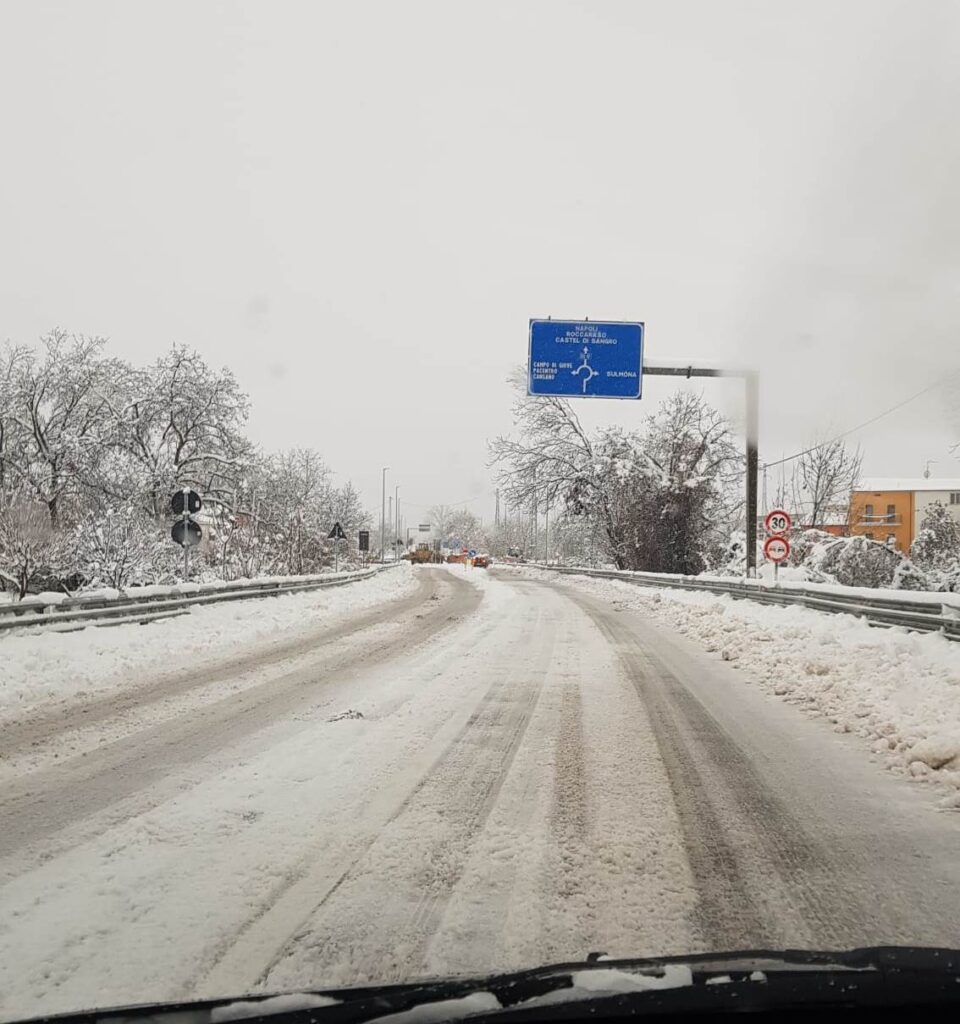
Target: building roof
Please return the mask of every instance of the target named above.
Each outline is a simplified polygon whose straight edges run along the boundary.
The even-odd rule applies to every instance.
[[[854,488],[854,492],[905,491],[934,491],[939,492],[960,491],[960,478],[921,478],[865,478]]]

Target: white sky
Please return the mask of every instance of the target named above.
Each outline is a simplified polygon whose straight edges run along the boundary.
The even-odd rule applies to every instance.
[[[852,426],[960,367],[960,131],[960,5],[952,2],[716,2],[248,3],[4,2],[1,6],[0,337],[31,342],[52,326],[111,337],[113,352],[143,363],[177,340],[234,369],[255,404],[249,432],[267,448],[311,444],[378,508],[381,465],[390,465],[411,521],[430,503],[472,499],[475,512],[493,516],[485,441],[511,424],[507,372],[525,359],[528,317],[645,320],[649,360],[753,365],[762,371],[761,457],[796,451],[819,434]],[[960,387],[941,388],[860,434],[870,475],[918,475],[929,457],[934,474],[958,475],[947,445],[960,436]],[[642,403],[582,403],[586,421],[635,424],[674,384],[649,378]],[[705,385],[707,396],[739,416],[738,389],[730,382]]]

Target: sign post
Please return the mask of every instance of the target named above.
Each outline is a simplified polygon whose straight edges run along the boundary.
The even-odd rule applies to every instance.
[[[764,521],[764,527],[769,536],[764,544],[764,556],[774,564],[774,583],[778,580],[779,564],[788,558],[791,550],[789,542],[786,536],[792,525],[792,520],[788,512],[782,509],[774,509],[767,514]]]
[[[345,539],[345,534],[338,520],[336,521],[327,538],[335,540],[335,573],[339,572],[339,545],[341,540]]]
[[[192,519],[192,515],[200,510],[202,503],[199,495],[188,487],[184,487],[172,495],[171,502],[171,507],[175,515],[179,515],[180,519],[174,523],[171,533],[172,539],[183,547],[184,557],[184,582],[189,581],[189,548],[199,543],[202,536],[202,531],[199,525]]]
[[[360,530],[358,533],[358,549],[361,554],[362,563],[365,567],[367,553],[369,550],[369,530]]]

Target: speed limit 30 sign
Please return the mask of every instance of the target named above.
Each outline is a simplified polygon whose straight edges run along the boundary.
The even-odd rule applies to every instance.
[[[792,520],[788,512],[782,509],[774,509],[768,513],[765,519],[764,524],[766,532],[772,536],[780,536],[789,532],[792,525]]]

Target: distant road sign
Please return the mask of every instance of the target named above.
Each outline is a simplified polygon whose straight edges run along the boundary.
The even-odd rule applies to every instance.
[[[470,549],[468,553],[468,557],[472,558],[476,557],[477,553],[477,551],[473,549]]]
[[[571,397],[637,399],[641,397],[644,325],[640,323],[589,321],[530,320],[528,376],[528,393],[533,395]]]
[[[202,503],[199,495],[193,490],[186,491],[186,512],[192,515],[199,511],[202,507]],[[181,516],[184,512],[185,493],[182,489],[175,492],[171,498],[171,506],[174,513]]]
[[[774,509],[767,514],[764,524],[766,532],[773,536],[778,536],[787,533],[791,528],[792,524],[792,520],[788,512],[782,509]]]
[[[339,522],[336,522],[328,535],[328,539],[342,540],[347,538]]]
[[[200,526],[192,520],[182,519],[174,523],[171,531],[171,535],[174,542],[186,548],[198,544],[202,537],[202,531]]]
[[[431,529],[431,523],[419,523],[418,526],[418,531],[422,533],[429,533]]]
[[[360,530],[358,534],[358,545],[359,551],[364,552],[369,551],[369,530]]]
[[[770,561],[778,564],[784,561],[789,557],[791,548],[789,542],[785,537],[779,536],[771,536],[766,541],[764,545],[764,555]]]

